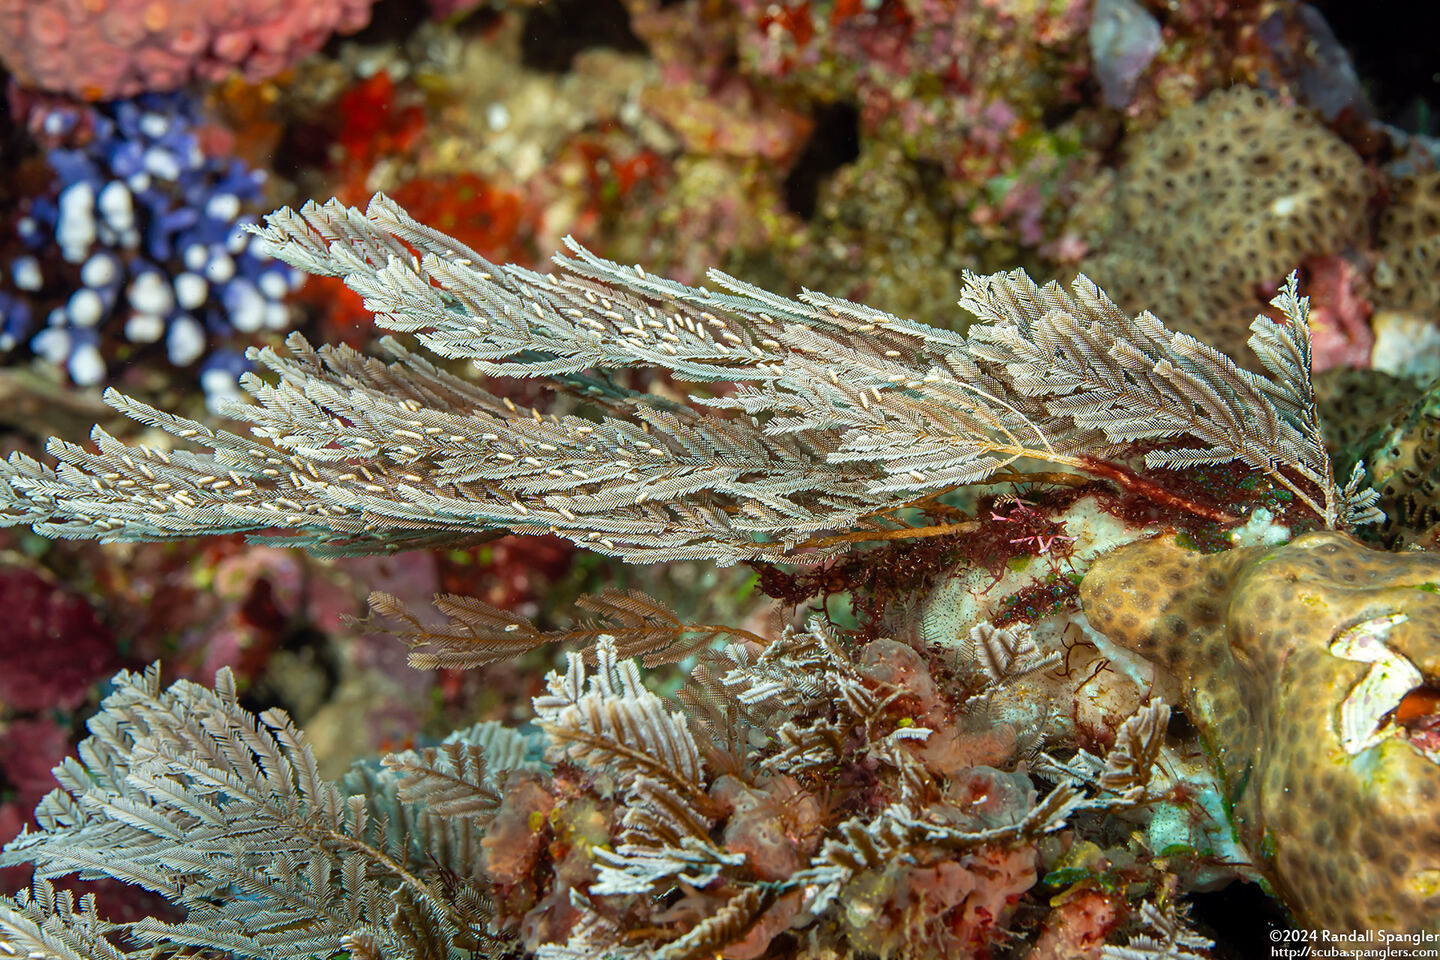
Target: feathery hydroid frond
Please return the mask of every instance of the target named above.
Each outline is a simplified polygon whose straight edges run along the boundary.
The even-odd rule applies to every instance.
[[[500,803],[499,781],[506,770],[532,768],[537,765],[527,759],[531,744],[522,734],[493,721],[480,723],[451,735],[439,746],[390,754],[382,759],[383,768],[399,776],[395,792],[398,800],[407,804],[417,804],[439,817],[487,818]]]
[[[1285,320],[1257,319],[1251,345],[1272,377],[1256,374],[1145,313],[1128,318],[1089,281],[1038,287],[1021,273],[966,278],[962,303],[980,317],[967,338],[817,292],[785,298],[712,271],[713,290],[691,287],[599,258],[572,241],[549,274],[489,263],[462,244],[420,224],[381,194],[364,213],[335,202],[276,212],[258,232],[280,258],[311,272],[344,278],[388,329],[412,333],[440,356],[469,359],[485,375],[547,378],[558,400],[554,412],[523,407],[450,374],[387,339],[388,363],[290,337],[288,356],[262,349],[253,356],[273,379],[245,378],[251,401],[228,410],[255,439],[178,418],[112,392],[111,406],[200,448],[173,452],[124,445],[97,429],[94,452],[55,440],[53,469],[18,454],[0,469],[0,522],[27,523],[46,536],[135,541],[231,531],[291,531],[290,540],[330,554],[473,542],[499,531],[558,534],[594,549],[639,561],[771,558],[958,484],[980,483],[1019,458],[1036,458],[1083,471],[1128,443],[1185,440],[1146,455],[1150,467],[1240,460],[1290,490],[1331,525],[1373,518],[1372,501],[1355,486],[1337,489],[1319,432],[1309,377],[1306,305],[1290,283],[1275,301]],[[700,390],[683,403],[620,387],[608,373],[643,366],[682,380],[736,383],[729,396]]]
[[[120,673],[75,758],[55,769],[60,785],[35,811],[41,830],[23,834],[8,846],[0,863],[32,862],[43,880],[78,871],[82,877],[109,876],[153,890],[187,909],[186,919],[173,924],[149,918],[128,929],[131,936],[155,945],[184,945],[273,960],[334,952],[341,937],[361,929],[386,939],[393,897],[402,886],[421,902],[432,898],[429,889],[407,866],[410,850],[392,844],[372,818],[363,798],[346,798],[335,785],[323,780],[307,743],[283,712],[272,710],[255,717],[239,706],[232,676],[222,669],[213,691],[185,680],[162,689],[156,667],[142,674]],[[448,942],[433,945],[444,955]]]
[[[642,684],[634,660],[619,661],[612,638],[602,636],[595,650],[596,670],[587,676],[584,656],[571,652],[566,673],[553,672],[547,679],[548,693],[533,700],[537,718],[550,740],[550,756],[610,772],[624,797],[623,833],[614,851],[599,851],[599,881],[591,887],[591,894],[660,893],[680,882],[703,886],[723,868],[744,862],[744,855],[727,854],[711,842],[703,759],[683,713],[666,711],[664,704]]]
[[[26,960],[126,960],[147,955],[150,951],[127,951],[119,948],[106,937],[121,930],[121,926],[102,919],[95,913],[94,895],[86,895],[77,903],[73,893],[67,890],[56,890],[47,880],[36,880],[31,889],[21,891],[13,897],[0,895],[0,956],[22,958]]]
[[[1150,782],[1152,769],[1160,755],[1172,709],[1165,703],[1152,699],[1122,724],[1116,733],[1115,744],[1107,756],[1105,766],[1098,779],[1098,784],[1102,789],[1119,794],[1131,793],[1138,798]]]
[[[979,662],[987,679],[994,684],[999,684],[1054,665],[1060,657],[1057,652],[1043,653],[1035,643],[1030,625],[1022,622],[999,629],[988,621],[982,621],[973,627],[961,644],[960,650],[965,660]]]
[[[434,597],[435,608],[450,619],[442,625],[428,625],[393,595],[377,592],[368,597],[372,615],[357,625],[395,636],[410,647],[409,665],[421,669],[464,669],[508,659],[531,649],[550,643],[591,648],[603,634],[610,637],[620,658],[640,657],[647,668],[678,661],[727,636],[762,640],[745,630],[719,625],[686,623],[664,603],[640,591],[611,589],[576,599],[575,606],[595,616],[569,628],[541,632],[530,619],[467,596],[444,594]]]
[[[725,948],[741,940],[775,898],[774,890],[752,886],[745,888],[714,913],[700,922],[678,939],[667,944],[655,953],[655,960],[699,960],[722,955]]]
[[[971,352],[980,360],[1002,365],[1016,392],[1041,400],[1050,418],[1068,421],[1079,431],[1098,431],[1111,445],[1184,438],[1201,446],[1161,448],[1146,455],[1150,467],[1181,467],[1237,460],[1264,473],[1296,495],[1332,527],[1353,517],[1369,517],[1354,493],[1337,489],[1320,427],[1310,373],[1308,299],[1298,297],[1293,273],[1273,302],[1284,319],[1255,318],[1249,345],[1272,378],[1243,369],[1226,355],[1188,335],[1169,330],[1148,311],[1130,318],[1084,275],[1077,278],[1068,292],[1054,282],[1041,288],[1021,272],[985,277],[967,275],[962,303],[983,321],[970,331]]]
[[[1159,907],[1149,901],[1142,901],[1139,910],[1140,918],[1146,927],[1146,932],[1136,935],[1125,946],[1105,945],[1100,953],[1103,960],[1205,960],[1216,943],[1190,929],[1186,922],[1186,911],[1172,898]]]

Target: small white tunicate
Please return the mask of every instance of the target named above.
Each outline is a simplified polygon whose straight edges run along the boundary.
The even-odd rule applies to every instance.
[[[58,199],[58,212],[55,237],[65,260],[74,263],[82,263],[89,254],[89,248],[96,240],[95,204],[96,196],[93,188],[88,182],[82,181],[70,185],[61,192]]]
[[[289,328],[291,321],[290,309],[283,303],[277,302],[270,302],[265,306],[264,324],[267,329],[276,330],[283,330]]]
[[[143,193],[149,190],[152,184],[152,178],[150,174],[142,170],[135,173],[126,178],[125,183],[134,193]]]
[[[262,272],[258,280],[258,285],[260,290],[268,299],[275,300],[283,299],[289,291],[290,287],[288,279],[284,271],[272,269]]]
[[[163,318],[157,315],[136,312],[132,314],[125,323],[124,333],[127,340],[134,343],[152,343],[158,341],[164,333],[165,327]]]
[[[64,308],[58,306],[51,309],[47,314],[46,323],[48,327],[62,327],[67,326],[68,316]]]
[[[17,343],[15,336],[7,331],[0,334],[0,351],[8,351],[13,350]]]
[[[188,366],[201,356],[205,349],[205,334],[199,323],[188,315],[181,315],[170,324],[166,339],[167,354],[171,363],[177,366]]]
[[[235,263],[229,255],[218,249],[212,249],[210,258],[203,268],[203,272],[206,278],[213,283],[220,284],[228,282],[235,275]]]
[[[96,345],[92,343],[85,343],[79,345],[70,356],[67,366],[71,378],[74,383],[81,386],[92,386],[103,380],[106,372],[104,361]]]
[[[43,275],[38,260],[32,255],[22,255],[14,260],[12,264],[12,280],[18,289],[24,291],[37,291],[43,286]]]
[[[238,226],[227,235],[224,248],[232,255],[238,255],[246,250],[250,244],[250,235]]]
[[[175,299],[170,286],[158,271],[149,270],[142,273],[131,282],[128,291],[128,301],[138,311],[163,315],[167,314],[175,307]]]
[[[170,119],[163,114],[148,111],[139,118],[138,126],[141,132],[152,139],[158,139],[164,136],[170,129]]]
[[[229,322],[235,329],[243,333],[252,333],[262,328],[265,318],[266,300],[251,282],[242,278],[233,281],[225,290],[224,301],[227,308]]]
[[[38,334],[31,340],[31,346],[35,353],[56,366],[65,363],[71,348],[71,338],[69,333],[61,328],[49,327]]]
[[[486,118],[487,124],[492,131],[499,131],[504,129],[510,124],[511,116],[507,106],[501,102],[493,102],[486,109]]]
[[[119,274],[119,265],[115,257],[105,253],[98,253],[91,256],[81,268],[80,276],[82,283],[91,288],[101,288],[106,287],[115,281]]]
[[[193,310],[204,304],[209,297],[209,285],[207,281],[196,273],[187,271],[179,274],[174,278],[173,283],[176,301],[179,307],[184,310]]]
[[[134,227],[134,215],[133,196],[130,190],[124,182],[116,180],[108,183],[101,189],[96,199],[98,209],[107,224],[117,231],[121,231]]]
[[[233,221],[239,214],[241,206],[239,198],[231,193],[217,193],[208,200],[205,207],[205,212],[208,217],[225,222]]]
[[[182,169],[180,161],[172,151],[158,146],[152,146],[145,151],[142,161],[144,170],[160,180],[173,181],[178,179]]]
[[[81,327],[91,327],[97,325],[105,312],[103,300],[95,290],[88,288],[83,288],[74,292],[67,301],[66,312],[71,325]]]
[[[137,249],[140,245],[140,234],[138,230],[133,227],[122,231],[119,234],[118,246],[124,249]]]
[[[203,271],[210,258],[209,250],[206,246],[197,243],[187,246],[182,252],[182,261],[187,270],[197,272]]]

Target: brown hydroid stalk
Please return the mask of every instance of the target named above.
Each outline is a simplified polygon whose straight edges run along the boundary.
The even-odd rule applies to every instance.
[[[1204,505],[1153,482],[1118,464],[1083,457],[1085,470],[1096,476],[1112,481],[1127,490],[1154,502],[1220,523],[1227,524],[1238,522],[1238,518],[1217,508]]]

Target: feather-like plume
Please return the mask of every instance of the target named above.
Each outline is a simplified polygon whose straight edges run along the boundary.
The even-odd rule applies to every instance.
[[[458,816],[471,817],[489,816],[499,806],[500,796],[489,776],[483,748],[477,744],[452,739],[440,747],[387,755],[382,762],[386,768],[401,776],[396,794],[401,801],[422,804],[434,814],[444,817]]]
[[[655,952],[655,960],[699,960],[722,955],[725,948],[739,941],[775,899],[773,889],[750,886],[738,893],[717,911],[697,924],[678,939],[667,944]]]
[[[978,662],[989,680],[996,683],[1009,681],[1052,665],[1060,659],[1058,653],[1043,653],[1034,642],[1030,625],[1018,623],[999,629],[988,621],[982,621],[972,628],[962,645],[961,652],[964,657]]]
[[[620,661],[611,638],[602,637],[596,649],[596,670],[588,676],[583,657],[571,653],[566,673],[552,672],[547,679],[547,693],[533,700],[537,718],[549,737],[556,756],[591,766],[609,766],[626,789],[641,775],[666,784],[682,795],[699,796],[704,764],[682,713],[666,711],[662,702],[642,684],[634,661]]]
[[[742,708],[767,711],[772,715],[778,710],[794,711],[849,699],[861,704],[863,713],[873,710],[873,702],[865,702],[870,695],[863,688],[859,675],[834,630],[823,618],[816,616],[808,620],[804,631],[787,628],[779,638],[767,645],[753,661],[745,649],[734,645],[724,651],[733,664],[719,680]]]
[[[1151,699],[1117,729],[1115,744],[1106,757],[1105,766],[1098,779],[1099,786],[1103,789],[1135,799],[1143,794],[1151,779],[1152,770],[1161,753],[1171,715],[1171,708],[1165,703]]]
[[[23,890],[14,896],[0,896],[0,956],[30,960],[126,960],[143,955],[147,951],[124,951],[115,946],[106,936],[121,931],[120,926],[101,919],[96,913],[94,895],[86,895],[77,903],[73,893],[66,890],[56,890],[47,880],[37,879],[31,889]]]
[[[1319,422],[1310,372],[1308,298],[1298,298],[1293,273],[1272,302],[1284,319],[1255,318],[1249,345],[1271,378],[1245,370],[1226,355],[1188,335],[1169,330],[1148,311],[1130,318],[1084,275],[1077,278],[1069,291],[1054,283],[1039,287],[1020,271],[987,277],[967,275],[962,303],[983,321],[970,331],[970,352],[980,360],[1002,365],[1015,391],[1043,402],[1047,421],[1069,421],[1077,431],[1099,433],[1111,446],[1186,438],[1200,446],[1162,448],[1146,455],[1147,467],[1183,467],[1237,460],[1265,474],[1297,496],[1332,527],[1350,517],[1369,516],[1355,491],[1337,488]]]
[[[286,960],[333,952],[342,937],[358,930],[387,931],[393,893],[404,886],[421,902],[431,898],[428,886],[410,869],[410,848],[391,844],[360,797],[347,801],[335,785],[323,780],[304,737],[282,711],[270,710],[256,717],[239,706],[233,677],[222,669],[213,691],[185,680],[161,690],[158,668],[140,674],[120,673],[74,758],[55,768],[60,785],[35,811],[41,830],[23,834],[7,847],[0,863],[33,862],[41,880],[78,872],[85,878],[108,876],[155,891],[187,909],[186,919],[172,924],[148,917],[128,929],[138,940],[167,948],[195,947],[268,960]],[[33,901],[19,912],[32,918],[41,907],[71,931],[99,930],[62,901]],[[442,956],[450,949],[448,939],[432,945]],[[443,915],[449,908],[436,902],[428,908]]]
[[[1215,942],[1190,929],[1186,923],[1185,912],[1174,899],[1169,899],[1161,908],[1148,901],[1142,902],[1139,910],[1140,918],[1146,927],[1146,932],[1136,935],[1125,946],[1105,945],[1100,953],[1103,960],[1206,960]]]
[[[787,299],[712,271],[713,290],[691,287],[601,259],[571,241],[550,274],[491,264],[460,243],[420,224],[381,194],[362,212],[335,202],[273,213],[259,233],[277,255],[304,270],[342,278],[390,330],[413,333],[441,357],[468,358],[485,375],[547,378],[556,400],[552,411],[523,407],[452,375],[388,339],[389,363],[291,336],[287,356],[263,349],[252,356],[273,379],[244,378],[251,402],[229,407],[254,440],[171,415],[111,391],[111,406],[198,448],[173,452],[123,444],[97,428],[93,451],[56,440],[54,469],[17,453],[0,470],[0,520],[51,536],[127,540],[185,537],[206,533],[288,531],[286,541],[337,554],[475,542],[500,532],[555,533],[591,548],[639,561],[775,559],[957,484],[981,483],[1018,459],[1039,459],[1084,472],[1128,443],[1188,440],[1147,454],[1151,467],[1240,460],[1290,490],[1331,525],[1373,517],[1373,500],[1356,488],[1337,489],[1319,432],[1309,378],[1305,303],[1289,284],[1276,301],[1286,320],[1258,319],[1251,343],[1272,377],[1258,375],[1146,314],[1128,318],[1083,277],[1071,289],[1037,286],[1021,273],[965,279],[963,303],[980,317],[967,338],[812,291]],[[700,388],[684,403],[620,387],[608,372],[640,365],[682,380],[736,383],[728,396]]]
[[[579,598],[574,605],[595,616],[573,627],[541,632],[529,618],[493,606],[473,597],[447,594],[435,596],[434,606],[450,619],[442,625],[428,625],[397,598],[377,591],[368,597],[372,615],[356,625],[397,637],[411,648],[409,664],[418,669],[464,669],[509,659],[536,647],[553,643],[591,650],[602,634],[610,637],[620,658],[640,657],[647,668],[684,659],[726,636],[764,643],[764,638],[742,629],[722,625],[687,623],[662,602],[638,590],[609,590]]]
[[[1103,759],[1081,748],[1065,761],[1042,752],[1036,759],[1035,770],[1042,775],[1072,786],[1089,785],[1099,788],[1099,796],[1084,802],[1089,809],[1118,808],[1145,802],[1154,795],[1153,779],[1165,769],[1159,763],[1164,753],[1171,708],[1162,701],[1151,699],[1123,722],[1116,732],[1115,744]]]
[[[774,739],[781,749],[764,760],[762,766],[766,769],[793,774],[835,766],[840,758],[846,728],[827,719],[811,721],[788,721],[773,732]]]
[[[712,843],[710,801],[705,791],[703,759],[683,713],[666,711],[664,704],[642,684],[634,660],[619,661],[612,638],[602,636],[595,650],[596,670],[587,676],[583,655],[571,652],[566,673],[552,672],[547,679],[547,693],[534,699],[537,718],[549,738],[552,759],[566,759],[611,773],[625,797],[622,838],[614,851],[600,851],[599,881],[591,887],[591,893],[661,893],[680,882],[702,885],[715,877],[722,868],[745,862],[744,855],[727,854]]]

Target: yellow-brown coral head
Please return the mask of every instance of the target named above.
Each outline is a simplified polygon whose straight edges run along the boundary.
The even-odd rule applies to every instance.
[[[1341,534],[1322,531],[1272,549],[1251,548],[1204,556],[1163,537],[1120,548],[1095,564],[1081,585],[1081,602],[1093,627],[1174,673],[1186,695],[1185,707],[1206,740],[1225,788],[1233,800],[1236,827],[1302,925],[1338,930],[1375,929],[1440,932],[1440,685],[1440,556],[1429,553],[1387,553],[1369,549]]]

